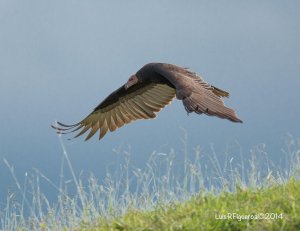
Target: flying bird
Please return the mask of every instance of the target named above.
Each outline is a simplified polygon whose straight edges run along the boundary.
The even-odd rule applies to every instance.
[[[202,77],[191,71],[187,68],[183,68],[176,65],[163,63],[150,63],[145,65],[133,75],[129,78],[127,82],[104,99],[91,113],[78,123],[71,125],[67,125],[59,122],[52,126],[59,134],[63,134],[78,131],[74,138],[82,135],[90,130],[85,140],[89,139],[100,129],[99,140],[103,138],[108,130],[112,132],[126,124],[139,119],[151,119],[156,117],[156,113],[169,104],[176,95],[177,100],[182,100],[184,106],[187,113],[194,112],[198,114],[205,114],[211,116],[215,116],[235,122],[242,122],[237,116],[234,110],[225,106],[222,99],[224,97],[229,97],[229,93],[205,82]]]

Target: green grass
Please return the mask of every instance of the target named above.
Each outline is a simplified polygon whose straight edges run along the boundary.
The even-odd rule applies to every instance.
[[[163,206],[158,206],[152,211],[145,212],[137,210],[128,210],[125,215],[111,220],[99,219],[97,224],[83,226],[77,230],[91,230],[95,231],[110,230],[235,230],[300,230],[300,181],[292,179],[286,183],[277,185],[271,185],[265,188],[255,189],[243,189],[238,187],[235,193],[223,191],[217,195],[210,193],[201,193],[188,201],[183,203],[175,203],[171,205]],[[258,219],[246,219],[248,215],[258,216]],[[222,215],[230,215],[236,217],[221,219]]]
[[[140,169],[131,164],[130,151],[112,150],[122,159],[101,181],[92,175],[88,177],[78,176],[73,169],[66,148],[60,138],[63,154],[60,173],[61,179],[58,186],[37,169],[34,173],[26,173],[24,182],[20,182],[15,174],[13,166],[4,160],[16,183],[16,192],[8,193],[6,206],[0,210],[0,230],[96,230],[235,230],[300,230],[300,173],[300,140],[291,136],[285,141],[285,146],[282,150],[284,166],[279,168],[272,162],[265,149],[265,144],[259,144],[250,150],[249,160],[245,158],[240,146],[236,143],[228,148],[224,154],[226,160],[220,162],[212,146],[211,153],[204,153],[200,147],[188,148],[186,135],[183,139],[183,151],[177,153],[172,148],[169,153],[153,152],[146,163],[144,169]],[[50,202],[45,195],[40,185],[41,181],[50,185],[57,190],[57,202]],[[268,215],[270,219],[239,219],[238,215],[243,216],[257,216],[261,214]],[[63,174],[67,171],[71,173],[72,179],[65,179]],[[218,219],[228,215],[236,216],[232,218]],[[175,158],[179,156],[184,158],[179,161]],[[194,155],[189,155],[192,148]],[[76,190],[70,191],[70,187]]]

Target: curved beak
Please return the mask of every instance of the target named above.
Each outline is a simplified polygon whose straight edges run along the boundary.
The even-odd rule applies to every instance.
[[[126,90],[135,84],[138,83],[138,78],[134,75],[132,75],[124,86],[125,87],[125,91]]]

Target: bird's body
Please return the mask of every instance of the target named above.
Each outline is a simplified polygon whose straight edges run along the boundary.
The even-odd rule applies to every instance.
[[[114,91],[106,98],[83,120],[73,125],[66,125],[58,122],[59,126],[52,126],[59,133],[73,132],[82,129],[75,137],[82,135],[91,128],[86,140],[90,138],[100,129],[99,140],[106,134],[108,130],[113,131],[126,124],[138,119],[146,119],[155,118],[158,111],[171,102],[175,95],[178,100],[182,100],[185,108],[188,113],[194,112],[198,114],[205,114],[227,119],[234,122],[242,122],[237,116],[233,110],[225,106],[221,98],[229,96],[229,93],[206,83],[200,76],[184,68],[172,64],[160,63],[149,63],[142,67],[136,74],[131,76],[125,85]]]

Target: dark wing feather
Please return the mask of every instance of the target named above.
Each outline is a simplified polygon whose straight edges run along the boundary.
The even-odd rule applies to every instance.
[[[224,118],[234,122],[242,122],[237,116],[234,110],[225,106],[222,97],[229,97],[229,93],[206,83],[200,76],[195,73],[188,70],[188,69],[179,67],[171,64],[157,64],[155,68],[156,72],[168,79],[168,81],[174,85],[176,89],[176,95],[178,99],[182,100],[185,108],[188,113],[193,112],[200,114],[204,113],[205,114],[211,116],[216,116],[220,118]]]
[[[75,137],[79,136],[90,130],[85,140],[90,139],[100,128],[100,134],[99,139],[104,137],[108,130],[112,132],[126,124],[138,119],[148,119],[155,118],[158,111],[171,102],[171,101],[175,96],[175,89],[165,84],[153,83],[146,84],[136,84],[127,90],[122,86],[111,94],[95,108],[93,112],[80,122],[73,125],[68,125],[58,122],[58,126],[51,126],[56,129],[58,133],[65,133],[78,131],[80,128],[81,130]]]

